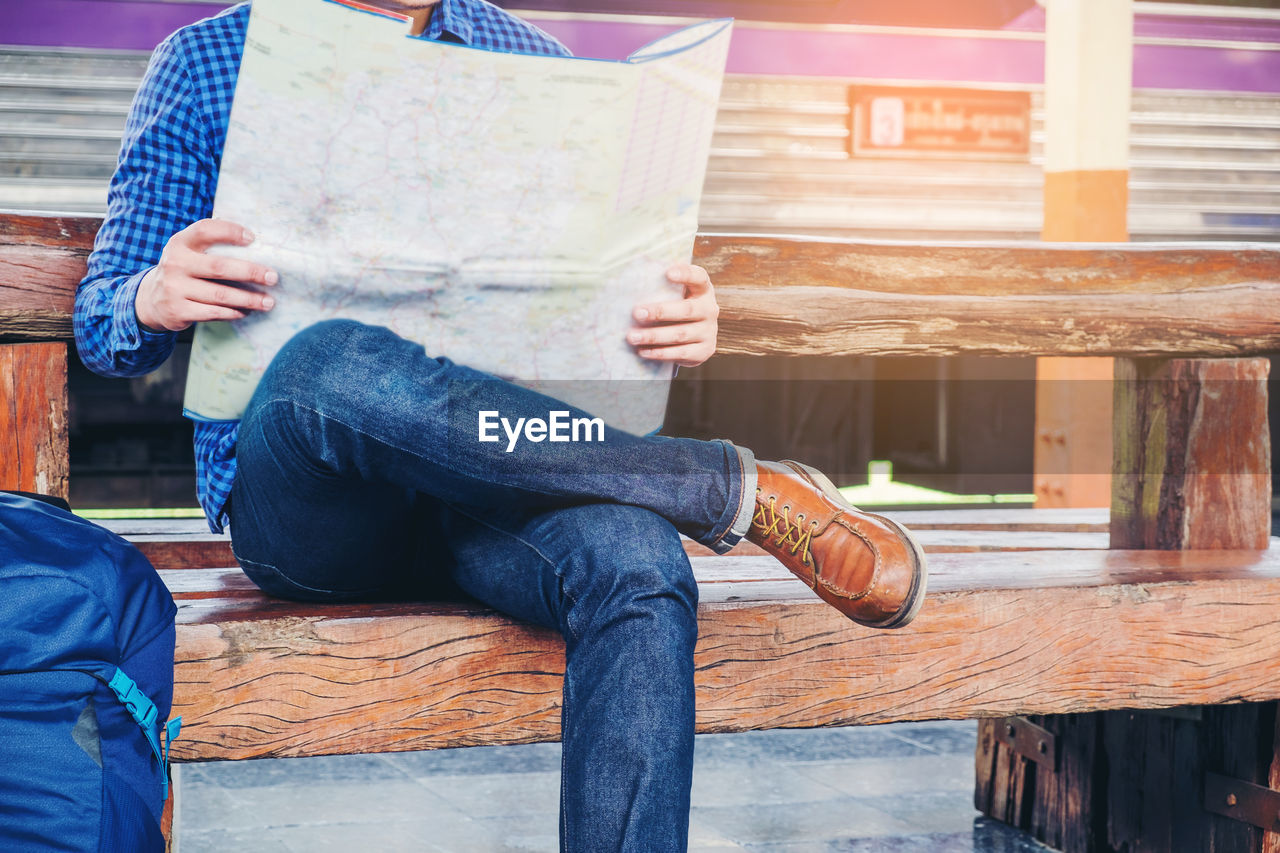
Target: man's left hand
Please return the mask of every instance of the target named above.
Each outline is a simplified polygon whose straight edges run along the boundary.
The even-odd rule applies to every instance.
[[[671,283],[684,286],[684,299],[636,306],[633,312],[634,326],[627,335],[627,340],[643,358],[672,362],[681,366],[692,367],[703,363],[715,353],[719,311],[712,284],[705,269],[694,265],[675,265],[666,272]]]

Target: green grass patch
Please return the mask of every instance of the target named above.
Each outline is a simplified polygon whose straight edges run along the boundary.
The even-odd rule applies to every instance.
[[[204,518],[204,513],[199,507],[193,508],[93,508],[75,510],[75,514],[86,519],[161,519],[184,518]]]
[[[892,462],[880,460],[870,462],[868,466],[869,482],[864,485],[845,487],[840,490],[845,499],[856,506],[902,506],[913,505],[928,506],[1030,503],[1034,501],[1034,494],[1006,494],[986,495],[956,494],[905,483],[897,482],[892,479]]]

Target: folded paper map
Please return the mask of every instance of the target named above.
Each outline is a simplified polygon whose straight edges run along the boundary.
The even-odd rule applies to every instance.
[[[280,274],[274,310],[229,323],[203,323],[196,331],[184,403],[190,417],[210,420],[237,420],[275,352],[297,331],[323,319],[342,317],[386,326],[438,356],[534,387],[636,433],[660,427],[673,368],[639,358],[625,341],[634,304],[680,296],[664,277],[668,266],[691,259],[698,209],[732,22],[708,21],[674,32],[621,62],[499,53],[410,37],[406,21],[331,0],[254,0],[223,159],[213,215],[245,225],[257,235],[251,247],[219,247],[218,252],[267,264]]]

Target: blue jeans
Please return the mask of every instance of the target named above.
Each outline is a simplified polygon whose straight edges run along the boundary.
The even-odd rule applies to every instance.
[[[566,641],[560,846],[572,851],[678,851],[686,849],[694,722],[693,671],[697,590],[678,531],[722,552],[738,541],[750,520],[756,470],[749,452],[721,442],[634,435],[607,429],[600,443],[524,442],[508,453],[507,442],[478,441],[478,412],[495,411],[512,420],[570,408],[560,402],[424,352],[386,329],[330,320],[301,332],[280,351],[263,378],[240,425],[230,510],[234,551],[247,575],[270,595],[313,601],[427,597],[450,584],[510,615],[558,630]]]

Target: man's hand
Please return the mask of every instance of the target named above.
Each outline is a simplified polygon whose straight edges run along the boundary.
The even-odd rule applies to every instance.
[[[253,234],[240,225],[222,220],[205,219],[194,223],[171,238],[166,245],[158,265],[145,275],[139,287],[135,305],[138,322],[151,331],[180,331],[199,321],[241,319],[250,311],[268,311],[275,305],[272,297],[224,282],[240,282],[269,286],[278,283],[278,274],[265,266],[247,261],[205,254],[210,247],[221,244],[246,246],[253,242]]]
[[[632,311],[636,324],[626,338],[642,357],[662,361],[670,361],[686,367],[698,366],[715,353],[719,310],[711,282],[705,269],[692,265],[677,265],[667,271],[667,277],[672,283],[684,285],[684,299],[638,306]]]

